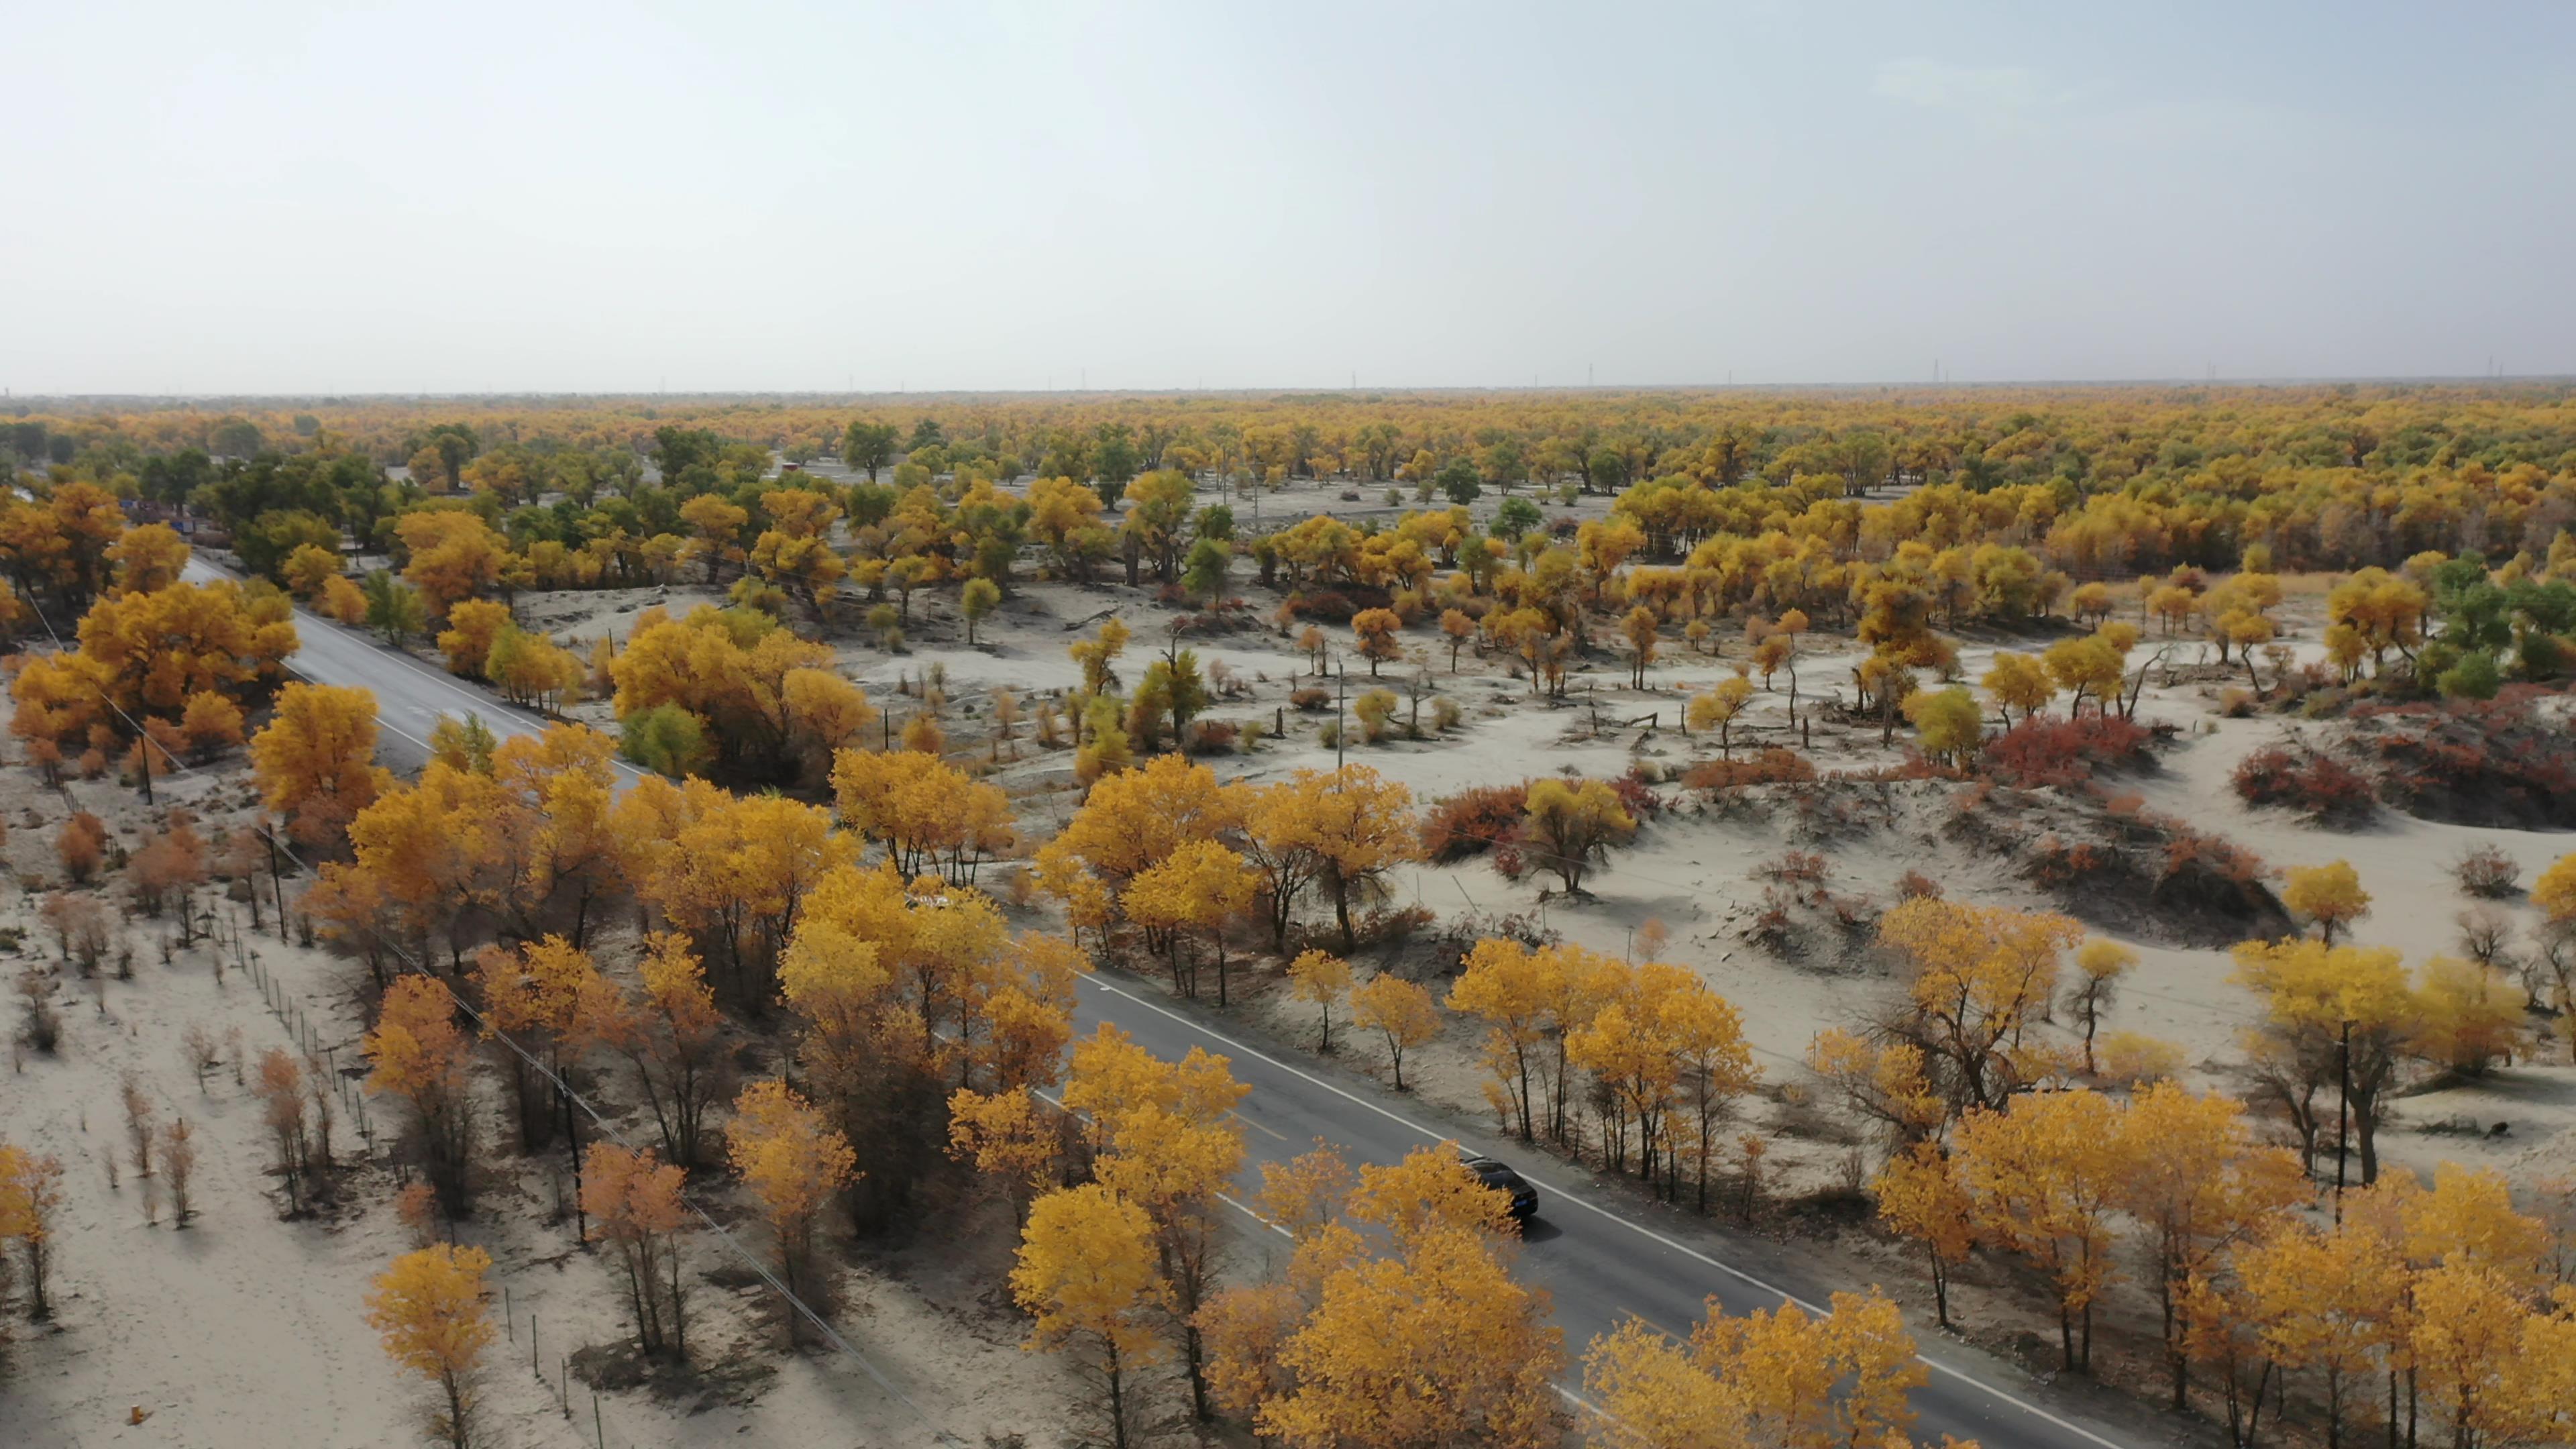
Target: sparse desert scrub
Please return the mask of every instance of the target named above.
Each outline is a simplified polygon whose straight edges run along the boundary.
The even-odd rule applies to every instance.
[[[2452,863],[2451,870],[2463,893],[2481,899],[2507,899],[2519,892],[2520,867],[2504,852],[2489,843],[2470,847]]]
[[[2564,827],[2576,823],[2576,752],[2567,748],[2564,714],[2539,708],[2545,693],[2525,684],[2508,688],[2490,700],[2459,698],[2436,703],[2364,704],[2351,711],[2350,748],[2377,773],[2381,798],[2415,816],[2460,823],[2530,827]]]
[[[1518,827],[1525,810],[1528,786],[1524,783],[1474,788],[1431,802],[1423,814],[1422,833],[1426,859],[1445,864],[1483,853],[1508,839]]]
[[[2376,807],[2376,793],[2369,780],[2328,754],[2273,746],[2245,757],[2232,776],[2235,792],[2250,805],[2291,807],[2322,823],[2349,825],[2365,822]]]
[[[2151,730],[2119,715],[2092,714],[2066,719],[2051,717],[2028,718],[1986,743],[1980,757],[1983,770],[1999,783],[2024,788],[2080,785],[2101,771],[2139,767],[2147,762]]]

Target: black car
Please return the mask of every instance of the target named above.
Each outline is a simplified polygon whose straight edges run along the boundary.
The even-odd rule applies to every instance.
[[[1534,1186],[1509,1166],[1497,1160],[1477,1154],[1466,1154],[1463,1159],[1466,1166],[1488,1187],[1510,1193],[1510,1215],[1516,1219],[1526,1220],[1535,1217],[1538,1205],[1538,1195]]]

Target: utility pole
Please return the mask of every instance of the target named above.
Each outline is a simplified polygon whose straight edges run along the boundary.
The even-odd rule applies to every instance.
[[[2349,1118],[2349,1059],[2351,1020],[2342,1021],[2339,1054],[2339,1082],[2337,1164],[2334,1219],[2337,1226],[2341,1225],[2343,1193],[2346,1183],[2346,1152]]]
[[[266,844],[272,879],[272,887],[282,944],[289,941],[287,914],[283,903],[282,878],[274,826],[264,825],[259,828]],[[251,885],[255,892],[255,880]]]
[[[1333,666],[1336,680],[1336,729],[1335,733],[1336,771],[1338,777],[1343,768],[1348,724],[1343,709],[1346,675],[1346,666]]]

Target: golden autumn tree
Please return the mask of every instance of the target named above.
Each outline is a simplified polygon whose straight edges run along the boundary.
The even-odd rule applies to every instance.
[[[434,621],[447,618],[453,606],[500,582],[508,555],[508,542],[474,513],[460,509],[440,508],[410,511],[397,517],[394,528],[409,559],[402,577],[421,594]]]
[[[1189,841],[1133,878],[1119,900],[1124,913],[1151,936],[1163,936],[1176,990],[1194,999],[1197,994],[1197,954],[1188,938],[1196,934],[1205,938],[1216,960],[1219,1006],[1227,1005],[1229,993],[1225,932],[1228,925],[1249,908],[1260,879],[1239,854],[1212,839]]]
[[[435,1384],[445,1403],[435,1425],[453,1449],[469,1449],[476,1401],[475,1381],[481,1358],[495,1336],[482,1295],[491,1257],[480,1248],[440,1244],[400,1255],[377,1277],[367,1296],[368,1321],[383,1337],[386,1351],[399,1367]]]
[[[518,734],[501,741],[491,753],[489,773],[500,794],[495,806],[502,819],[494,841],[501,857],[487,899],[523,937],[538,935],[539,916],[571,899],[571,945],[583,946],[595,903],[622,888],[630,866],[625,840],[616,827],[615,741],[587,725],[555,723],[536,736]]]
[[[2357,1392],[2367,1403],[2374,1371],[2387,1362],[2392,1385],[2409,1284],[2399,1242],[2359,1216],[2323,1230],[2286,1218],[2232,1256],[2245,1315],[2255,1324],[2264,1350],[2285,1374],[2312,1374],[2321,1385],[2327,1444],[2338,1447]]]
[[[2328,945],[2318,939],[2270,943],[2246,942],[2235,948],[2235,980],[2253,990],[2265,1005],[2253,1044],[2257,1064],[2293,1108],[2322,1088],[2336,1088],[2350,1110],[2352,1135],[2363,1184],[2378,1178],[2377,1134],[2386,1096],[2402,1063],[2406,1040],[2420,1019],[2421,1005],[2395,950]],[[2302,1136],[2313,1143],[2312,1120]]]
[[[452,965],[461,973],[474,908],[492,903],[516,882],[511,860],[512,827],[499,784],[488,773],[433,758],[412,785],[391,787],[349,822],[348,839],[357,866],[380,892],[422,954],[430,950],[433,937],[444,932]]]
[[[1138,1431],[1133,1375],[1159,1358],[1165,1346],[1154,1324],[1166,1292],[1156,1266],[1152,1227],[1144,1211],[1105,1185],[1092,1183],[1044,1195],[1031,1208],[1011,1280],[1015,1300],[1033,1317],[1031,1347],[1077,1351],[1100,1387],[1103,1416],[1115,1449],[1129,1449]]]
[[[447,627],[438,633],[435,642],[451,673],[470,679],[482,679],[495,639],[514,622],[511,607],[498,601],[468,600],[456,602],[447,611]]]
[[[558,1125],[568,1134],[578,1129],[572,1104],[559,1086],[564,1071],[596,1041],[599,1022],[616,1007],[614,990],[586,952],[555,934],[512,949],[494,945],[479,952],[471,979],[482,998],[487,1037],[505,1037],[519,1049],[501,1053],[511,1073],[522,1148],[531,1153],[551,1141]]]
[[[686,1358],[685,1278],[681,1234],[691,1219],[682,1195],[683,1173],[679,1167],[658,1161],[649,1148],[637,1153],[611,1141],[598,1141],[588,1149],[581,1188],[583,1209],[618,1256],[639,1351],[650,1356],[667,1352],[680,1361]]]
[[[2037,656],[1998,650],[1980,683],[1995,702],[2004,725],[2010,729],[2014,712],[2018,711],[2025,720],[2036,717],[2056,696],[2057,686],[2048,669]]]
[[[1938,1142],[1920,1141],[1890,1157],[1871,1186],[1879,1217],[1894,1232],[1924,1245],[1931,1271],[1938,1323],[1949,1328],[1947,1288],[1950,1269],[1966,1259],[1975,1241],[1972,1219],[1973,1205]]]
[[[51,1317],[50,1289],[57,1216],[62,1203],[62,1163],[52,1155],[40,1155],[13,1144],[0,1141],[0,1248],[11,1242],[17,1243],[25,1268],[28,1287],[27,1314],[39,1322]]]
[[[831,677],[832,654],[828,646],[799,638],[771,616],[756,610],[699,606],[677,621],[655,607],[637,616],[626,646],[611,664],[615,714],[624,722],[666,706],[692,715],[715,748],[719,767],[757,780],[783,779],[809,758],[829,759],[830,748],[821,748],[817,732],[834,735],[835,748],[862,725],[846,692],[798,682],[808,670]]]
[[[2147,1086],[2132,1097],[2120,1128],[2128,1173],[2117,1200],[2143,1231],[2154,1263],[2174,1404],[2187,1406],[2189,1353],[2181,1304],[2189,1284],[2218,1277],[2223,1257],[2309,1197],[2305,1174],[2295,1154],[2256,1142],[2241,1103],[2219,1093],[2195,1094],[2168,1080]]]
[[[2114,1219],[2133,1170],[2133,1155],[2119,1104],[2097,1092],[2080,1090],[2013,1097],[2004,1109],[1977,1108],[1960,1119],[1954,1130],[1954,1161],[1959,1184],[1968,1197],[1975,1236],[2022,1256],[2053,1285],[2060,1324],[2062,1366],[2071,1371],[2089,1366],[2093,1307],[2120,1275],[2112,1252]]]
[[[1233,1078],[1225,1060],[1194,1049],[1177,1064],[1155,1058],[1113,1027],[1107,1026],[1077,1045],[1063,1098],[1069,1110],[1083,1114],[1098,1155],[1095,1169],[1100,1181],[1143,1210],[1152,1225],[1158,1267],[1169,1292],[1196,1413],[1208,1414],[1205,1356],[1197,1315],[1211,1290],[1224,1207],[1221,1197],[1243,1160],[1243,1129],[1233,1112],[1249,1090]]]
[[[645,937],[636,989],[621,1001],[600,1008],[593,1024],[601,1040],[633,1066],[640,1089],[653,1118],[669,1163],[685,1171],[699,1166],[706,1111],[732,1091],[732,1074],[723,1025],[699,958],[676,933],[654,931]]]
[[[2352,922],[2368,914],[2372,896],[2361,887],[2356,870],[2347,862],[2339,860],[2322,866],[2290,868],[2282,895],[2283,903],[2294,913],[2316,923],[2321,940],[2330,947],[2339,932],[2348,931]]]
[[[1415,1449],[1468,1442],[1522,1449],[1557,1442],[1551,1377],[1562,1362],[1561,1334],[1548,1323],[1545,1296],[1518,1284],[1508,1270],[1508,1198],[1480,1183],[1446,1146],[1420,1148],[1397,1166],[1363,1166],[1347,1192],[1348,1172],[1309,1158],[1269,1179],[1281,1193],[1265,1195],[1265,1205],[1293,1217],[1297,1245],[1281,1281],[1228,1288],[1200,1313],[1211,1342],[1210,1382],[1218,1403],[1251,1416],[1255,1431],[1297,1449],[1368,1443]]]
[[[2089,1074],[2096,1070],[2095,1042],[2101,1019],[2115,999],[2119,983],[2136,965],[2139,959],[2135,950],[2114,941],[2098,939],[2086,942],[2076,953],[2077,974],[2068,993],[2067,1005],[2082,1029],[2083,1069]]]
[[[1042,888],[1066,901],[1077,926],[1107,924],[1129,881],[1189,841],[1215,839],[1240,822],[1240,799],[1222,787],[1209,767],[1169,754],[1155,757],[1143,766],[1102,776],[1065,828],[1036,855],[1036,878]]]
[[[858,842],[832,829],[829,811],[776,795],[738,796],[694,777],[677,785],[649,777],[630,789],[614,807],[614,828],[625,841],[630,884],[636,895],[684,933],[711,965],[721,995],[746,1004],[767,1000],[778,953],[793,935],[808,896],[829,873],[855,859]]]
[[[304,843],[320,845],[337,839],[353,819],[387,788],[391,777],[372,763],[377,733],[375,698],[360,688],[289,683],[280,694],[273,719],[251,741],[251,756],[267,809],[284,819],[291,834]]]
[[[381,1002],[377,1027],[364,1038],[364,1051],[372,1068],[365,1084],[368,1094],[400,1097],[410,1107],[424,1171],[449,1218],[462,1217],[469,1207],[473,1117],[466,1074],[469,1043],[454,1021],[455,1003],[445,987],[427,976],[407,975],[395,979]]]
[[[1854,1445],[1901,1445],[1914,1417],[1907,1396],[1929,1379],[1894,1303],[1875,1289],[1865,1294],[1836,1293],[1829,1312],[1814,1314],[1794,1302],[1734,1317],[1721,1312],[1714,1300],[1686,1343],[1674,1343],[1634,1318],[1594,1341],[1586,1357],[1585,1388],[1601,1402],[1604,1424],[1592,1442],[1621,1449],[1674,1445],[1779,1446],[1783,1449],[1838,1449]]]
[[[969,1164],[988,1181],[996,1182],[1013,1205],[1015,1220],[1024,1224],[1036,1194],[1058,1178],[1065,1145],[1061,1114],[1038,1101],[1028,1087],[1014,1087],[989,1094],[961,1088],[951,1095],[948,1106],[951,1158]]]
[[[1579,892],[1584,878],[1596,861],[1606,860],[1608,849],[1633,837],[1638,826],[1606,783],[1596,780],[1568,781],[1548,777],[1531,783],[1526,799],[1525,818],[1519,839],[1519,853],[1530,867],[1556,873],[1568,894]]]
[[[805,1099],[782,1081],[771,1079],[751,1083],[735,1101],[735,1118],[727,1132],[729,1162],[754,1196],[771,1227],[785,1290],[799,1300],[812,1300],[819,1285],[812,1266],[815,1228],[832,1195],[850,1184],[858,1173],[852,1146]],[[790,1345],[801,1339],[801,1313],[793,1302],[785,1310]]]
[[[108,549],[107,557],[114,566],[116,587],[123,592],[150,593],[177,582],[190,559],[191,549],[178,533],[167,525],[154,523],[126,529]]]
[[[2067,1054],[2032,1039],[2028,1029],[2048,1010],[2054,997],[2062,951],[2082,937],[2079,926],[2064,916],[1974,905],[1925,896],[1904,901],[1880,919],[1879,941],[1903,954],[1910,969],[1906,1004],[1876,1024],[1867,1041],[1832,1031],[1819,1038],[1810,1060],[1848,1096],[1908,1138],[1939,1123],[1920,1112],[1921,1096],[1937,1096],[1951,1114],[1977,1106],[2000,1108],[2022,1087],[2063,1071],[2071,1064]]]
[[[935,868],[957,885],[972,885],[978,865],[1007,849],[1015,838],[1008,798],[998,786],[975,780],[932,753],[909,749],[884,752],[843,749],[837,755],[830,776],[841,821],[870,841],[883,844],[898,870],[909,878]]]
[[[1360,1029],[1377,1031],[1387,1044],[1396,1091],[1404,1091],[1403,1063],[1405,1052],[1427,1044],[1439,1036],[1442,1024],[1436,999],[1421,985],[1381,971],[1349,994],[1353,1025]]]

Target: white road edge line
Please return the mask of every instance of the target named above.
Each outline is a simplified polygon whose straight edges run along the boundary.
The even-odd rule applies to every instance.
[[[1087,973],[1079,979],[1161,1015],[1224,1046],[1287,1073],[1401,1125],[1433,1142],[1455,1140],[1448,1134],[1440,1133],[1253,1047],[1247,1046],[1160,1004]],[[1555,1195],[1684,1255],[1815,1315],[1828,1311],[1748,1273],[1559,1187]],[[1972,1374],[1918,1353],[1915,1358],[1931,1371],[1951,1377],[2025,1413],[2104,1449],[2130,1449]],[[1259,1215],[1243,1208],[1259,1222]]]

